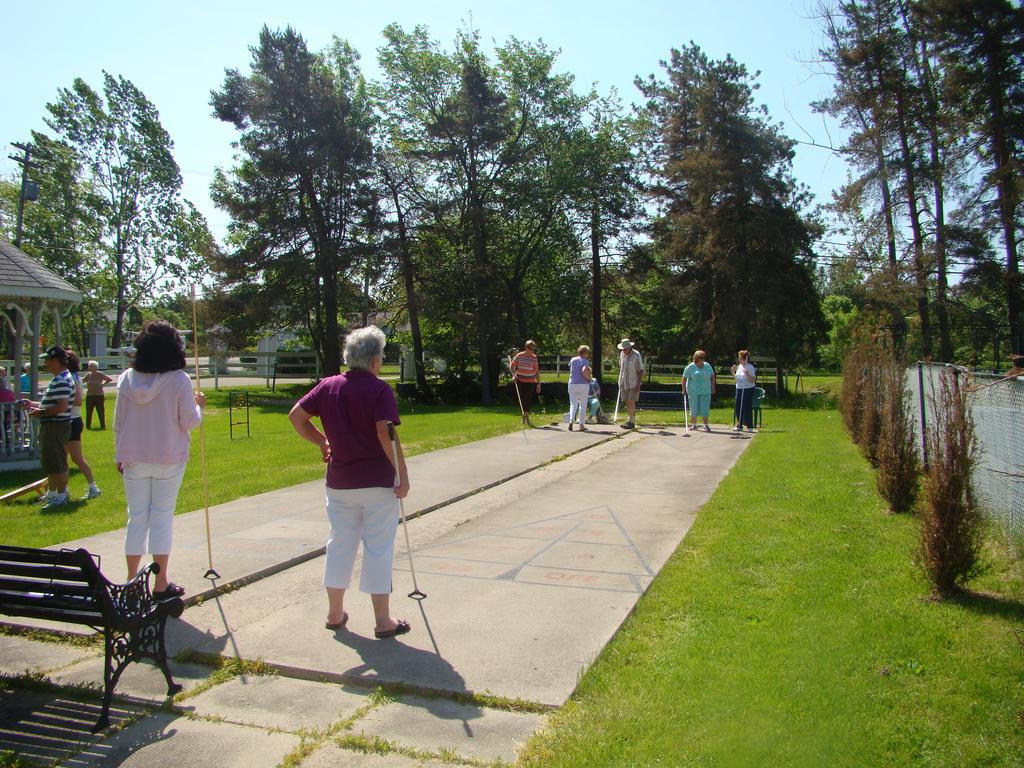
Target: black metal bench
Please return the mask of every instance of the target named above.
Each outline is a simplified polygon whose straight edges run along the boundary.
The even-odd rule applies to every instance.
[[[99,570],[98,559],[83,549],[48,550],[0,545],[0,614],[84,625],[103,632],[105,645],[104,692],[101,717],[94,727],[94,733],[109,725],[109,709],[118,679],[128,664],[146,658],[152,659],[162,670],[168,685],[168,695],[173,695],[183,688],[173,680],[168,666],[164,634],[167,618],[181,616],[184,606],[181,597],[155,602],[149,587],[149,575],[158,572],[159,566],[155,563],[148,566],[126,584],[112,584]]]
[[[673,390],[641,390],[637,404],[637,408],[645,410],[683,410],[683,399],[681,388]]]

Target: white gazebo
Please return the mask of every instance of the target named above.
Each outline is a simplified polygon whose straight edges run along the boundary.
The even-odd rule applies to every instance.
[[[21,398],[19,376],[22,368],[24,339],[28,336],[30,346],[31,374],[31,392],[38,390],[38,364],[40,353],[41,322],[44,312],[53,310],[56,333],[55,343],[60,344],[62,340],[62,315],[69,305],[81,303],[83,297],[80,291],[6,240],[0,239],[0,302],[8,312],[3,313],[14,339],[14,370],[10,372],[9,380],[17,396]],[[36,457],[34,434],[15,435],[15,427],[20,421],[17,414],[10,405],[3,404],[2,425],[0,432],[0,468],[14,468],[14,463],[21,467],[26,460],[34,461]]]

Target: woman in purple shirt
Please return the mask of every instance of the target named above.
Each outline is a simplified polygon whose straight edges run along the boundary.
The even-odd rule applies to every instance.
[[[586,431],[585,422],[589,392],[589,386],[592,374],[589,364],[590,347],[583,345],[578,348],[577,356],[571,359],[569,367],[570,374],[568,387],[570,403],[569,422],[569,431],[573,431],[573,422],[578,417],[580,431]]]
[[[344,359],[350,371],[324,379],[296,403],[288,416],[299,435],[318,446],[326,464],[326,510],[332,528],[326,546],[324,580],[329,606],[325,627],[333,631],[345,627],[349,616],[344,610],[344,593],[349,586],[359,542],[363,540],[363,557],[360,590],[370,594],[375,616],[375,636],[379,639],[409,633],[410,625],[404,620],[391,618],[389,603],[392,581],[394,540],[399,518],[399,499],[406,496],[410,487],[404,455],[395,432],[399,467],[393,465],[388,423],[400,424],[396,401],[390,386],[377,377],[383,362],[385,335],[375,325],[351,332],[345,340]],[[313,416],[320,418],[323,433],[311,422]]]

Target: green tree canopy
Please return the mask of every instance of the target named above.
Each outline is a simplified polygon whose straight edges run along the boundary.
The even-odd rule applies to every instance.
[[[218,263],[229,285],[258,286],[262,299],[255,306],[286,323],[300,321],[308,328],[327,374],[341,370],[340,325],[346,294],[352,296],[353,269],[362,262],[377,225],[377,193],[373,185],[372,107],[358,64],[358,55],[346,42],[336,39],[325,53],[310,53],[303,37],[290,28],[276,32],[264,27],[253,50],[249,75],[228,69],[222,88],[210,95],[215,116],[240,130],[238,165],[229,171],[217,170],[213,184],[214,202],[230,213],[229,250]]]
[[[79,224],[88,228],[99,222],[102,263],[109,285],[115,315],[112,346],[120,346],[127,311],[152,297],[172,290],[182,281],[199,272],[214,245],[203,218],[194,207],[180,200],[181,175],[172,153],[173,143],[160,122],[156,108],[133,83],[104,72],[102,97],[79,77],[69,89],[60,89],[56,102],[46,105],[50,115],[46,123],[58,134],[63,145],[70,148],[84,172],[84,195]],[[50,141],[40,136],[38,140],[44,144]]]
[[[665,66],[666,82],[651,78],[636,82],[648,99],[647,110],[652,125],[654,192],[664,212],[654,223],[654,236],[666,281],[678,287],[678,302],[692,308],[694,326],[690,333],[692,343],[720,354],[749,346],[775,356],[780,366],[800,358],[822,332],[822,319],[813,278],[812,258],[817,226],[802,213],[809,198],[792,177],[793,142],[767,120],[765,109],[754,106],[755,77],[731,57],[715,62],[694,45],[674,51]]]

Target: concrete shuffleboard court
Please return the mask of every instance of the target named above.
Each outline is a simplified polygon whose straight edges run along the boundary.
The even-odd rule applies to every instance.
[[[329,527],[324,508],[324,483],[322,479],[216,505],[210,508],[214,564],[222,579],[214,583],[204,578],[208,562],[204,510],[176,515],[170,577],[186,589],[186,600],[212,593],[215,587],[264,576],[322,554]],[[411,457],[408,461],[412,489],[405,505],[409,514],[429,509],[506,481],[558,457],[588,448],[621,433],[608,426],[581,435],[553,428],[520,431]],[[124,528],[59,544],[53,548],[84,548],[101,558],[103,571],[113,582],[124,579]],[[311,465],[319,464],[319,451],[295,437],[296,451],[307,451]],[[20,623],[48,626],[45,622],[25,621]]]
[[[413,563],[426,600],[418,602],[405,597],[412,588],[408,556],[399,533],[392,612],[409,620],[413,631],[398,640],[375,640],[368,597],[352,589],[346,596],[349,627],[335,633],[323,629],[327,603],[320,585],[322,558],[311,560],[191,608],[169,628],[172,652],[186,648],[266,661],[288,675],[366,683],[394,683],[428,691],[488,693],[553,706],[564,704],[582,673],[616,631],[691,526],[697,512],[751,441],[730,439],[728,433],[696,433],[684,439],[679,429],[644,429],[528,472],[491,489],[442,507],[410,523]]]

